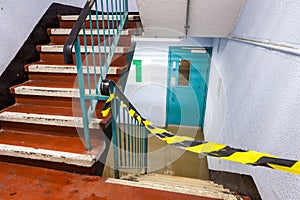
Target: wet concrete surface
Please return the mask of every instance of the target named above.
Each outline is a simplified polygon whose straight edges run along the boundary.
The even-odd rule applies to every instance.
[[[0,200],[13,199],[31,200],[34,199],[61,199],[104,200],[116,200],[120,199],[137,200],[141,199],[145,200],[149,199],[154,200],[158,199],[167,200],[178,200],[211,199],[209,198],[156,190],[120,185],[105,183],[105,178],[94,176],[81,175],[77,174],[42,168],[2,162],[0,162]]]

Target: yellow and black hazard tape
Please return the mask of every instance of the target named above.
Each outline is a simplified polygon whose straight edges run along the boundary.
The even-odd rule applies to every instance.
[[[216,157],[222,159],[249,165],[266,167],[278,170],[295,174],[300,175],[300,161],[293,160],[280,158],[269,154],[250,150],[245,150],[231,147],[227,145],[223,144],[218,144],[213,142],[199,141],[187,136],[178,136],[164,129],[156,127],[153,123],[143,118],[130,103],[127,105],[121,100],[117,96],[116,98],[119,102],[120,100],[120,105],[128,112],[130,116],[136,119],[139,123],[143,124],[150,133],[154,135],[160,139],[173,146],[203,155],[211,156]],[[110,94],[110,96],[106,103],[102,112],[104,117],[108,115],[110,111],[111,102],[115,97],[114,94]]]

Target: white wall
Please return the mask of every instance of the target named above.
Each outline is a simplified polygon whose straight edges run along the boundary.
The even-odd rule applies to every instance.
[[[285,158],[300,160],[300,138],[299,134],[300,126],[300,57],[290,53],[277,51],[237,41],[224,39],[220,40],[214,39],[214,47],[205,122],[205,136],[207,140],[226,144],[235,147],[265,152]],[[300,25],[297,21],[300,17],[300,2],[296,0],[277,1],[271,0],[252,0],[247,2],[232,36],[272,43],[278,48],[282,48],[282,44],[297,48],[299,45],[300,37],[299,33]],[[299,199],[300,193],[300,180],[299,176],[262,167],[249,166],[213,158],[209,158],[209,169],[227,171],[244,174],[248,174],[252,176],[263,199]]]
[[[204,39],[194,39],[186,39],[175,41],[164,39],[158,40],[152,39],[152,41],[138,41],[136,47],[134,57],[133,59],[142,60],[142,82],[137,83],[135,77],[136,72],[134,64],[131,68],[125,90],[126,95],[133,103],[141,113],[145,117],[151,121],[158,126],[165,126],[166,114],[166,100],[167,86],[168,64],[168,60],[169,46],[201,46],[210,47],[212,44],[212,39],[208,38]]]
[[[0,47],[1,51],[0,56],[0,75],[1,75],[26,40],[33,29],[43,15],[52,3],[59,3],[79,7],[83,7],[86,1],[82,0],[38,0],[14,1],[10,1],[0,0],[0,19],[1,23],[0,42]],[[135,0],[129,0],[129,11],[137,11]]]

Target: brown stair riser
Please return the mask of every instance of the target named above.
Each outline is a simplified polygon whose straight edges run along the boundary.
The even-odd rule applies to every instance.
[[[50,35],[50,39],[51,43],[58,45],[63,45],[65,42],[68,36],[69,35]],[[117,46],[126,47],[130,47],[131,45],[131,36],[129,35],[121,35],[118,43]],[[86,41],[87,45],[91,45],[92,44],[91,40],[91,36],[86,36]],[[94,36],[94,42],[93,40],[94,45],[98,45],[98,37],[96,36]],[[100,36],[100,42],[103,46],[104,42],[104,36]],[[84,44],[84,38],[82,35],[80,38],[80,44]],[[107,36],[106,37],[106,44],[109,44],[109,40]],[[114,42],[113,41],[113,37],[110,37],[110,43]]]
[[[41,51],[40,56],[41,61],[43,61],[48,64],[55,64],[59,65],[61,64],[65,64],[63,54],[61,53],[46,53],[42,52]],[[116,53],[115,53],[113,57],[111,65],[114,66],[122,66],[126,65],[126,54]],[[88,57],[89,61],[89,65],[91,65],[93,60],[92,58],[92,54],[90,53]],[[95,54],[96,65],[100,65],[99,57]],[[85,66],[86,62],[86,61],[84,53],[82,56],[82,61]],[[73,60],[75,63],[76,59],[75,54],[73,54]],[[102,63],[105,59],[104,55],[103,54],[102,57]]]
[[[59,23],[59,27],[62,28],[72,28],[75,22],[74,20],[60,20]],[[138,21],[128,21],[128,27],[125,27],[124,25],[123,29],[130,28],[130,29],[139,28],[141,27],[141,23]],[[113,24],[110,20],[110,23],[109,23],[106,21],[104,21],[104,26],[107,30],[109,24],[110,30],[111,29],[112,29],[114,24],[114,28],[116,29],[117,28],[117,24],[114,22]],[[86,21],[85,24],[84,23],[86,29],[90,29],[90,22],[88,21]],[[92,21],[92,25],[93,29],[95,29],[97,28],[96,21]],[[102,29],[102,21],[99,21],[99,29]]]
[[[75,98],[55,97],[42,96],[32,95],[20,95],[16,94],[16,103],[22,104],[25,105],[42,106],[41,110],[40,108],[41,113],[43,113],[43,109],[50,109],[51,111],[51,107],[58,106],[63,110],[65,108],[71,108],[72,114],[70,115],[77,116],[81,116],[81,107],[79,98]],[[105,103],[105,101],[103,100],[99,100],[96,106],[96,111],[95,115],[99,118],[102,118],[101,111],[102,110]],[[86,100],[86,109],[88,109],[90,104],[90,100]],[[27,112],[27,113],[30,111],[22,110],[23,111],[18,110],[14,110],[12,111]],[[69,112],[66,116],[70,116]],[[62,115],[64,115],[63,112],[62,110]],[[11,111],[13,110],[9,110],[7,111]]]
[[[103,170],[104,165],[100,167],[95,165],[101,165],[101,163],[94,164],[92,167],[84,167],[73,165],[62,163],[51,162],[38,160],[29,159],[16,157],[2,156],[0,156],[0,162],[14,163],[24,165],[41,167],[42,168],[54,169],[59,171],[63,171],[72,173],[76,173],[90,175],[101,175],[101,169]]]
[[[83,128],[67,127],[60,126],[44,125],[28,123],[13,122],[5,121],[0,121],[0,125],[2,130],[16,131],[21,132],[25,132],[37,134],[48,135],[56,136],[69,137],[78,137],[80,133],[81,138],[82,136],[83,138]],[[90,129],[90,135],[91,139],[99,139],[103,140],[104,138],[104,134],[102,129],[101,127],[98,129]]]
[[[74,83],[74,87],[78,88],[77,84],[77,74],[70,74],[54,73],[29,73],[29,79],[32,80],[40,80],[51,81],[64,82],[64,81],[68,82],[72,82]],[[93,74],[88,75],[84,75],[85,87],[87,88],[88,84],[89,81],[91,88],[95,88],[95,79]],[[115,81],[116,82],[118,82],[120,78],[120,75],[108,75],[107,74],[106,79],[111,79]],[[100,75],[98,74],[96,74],[96,82],[98,82]],[[89,76],[90,81],[87,80]]]

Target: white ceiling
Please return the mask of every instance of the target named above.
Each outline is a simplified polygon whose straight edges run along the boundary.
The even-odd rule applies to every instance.
[[[246,0],[190,0],[190,8],[188,36],[195,37],[228,37],[232,32],[237,22],[242,9]],[[186,13],[187,5],[187,0],[136,0],[144,30],[144,35],[150,37],[170,37],[185,36]]]

